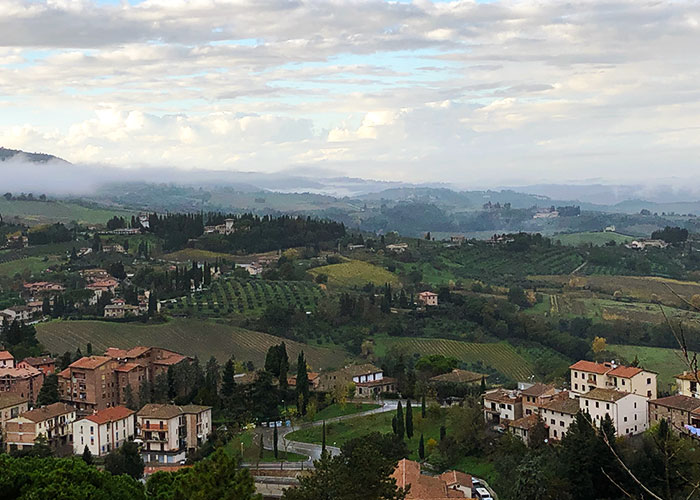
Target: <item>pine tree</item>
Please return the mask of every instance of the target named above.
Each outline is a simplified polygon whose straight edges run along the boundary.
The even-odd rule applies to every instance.
[[[60,398],[58,390],[58,380],[57,375],[54,373],[47,376],[39,392],[37,399],[37,404],[41,406],[49,405],[58,402]]]
[[[402,405],[400,400],[398,403],[396,414],[396,433],[398,437],[402,440],[404,439],[405,430],[404,423],[404,419]]]
[[[410,399],[407,401],[405,421],[405,427],[406,435],[410,440],[413,436],[413,426],[412,407]]]
[[[422,460],[426,457],[425,456],[424,437],[422,433],[421,434],[419,444],[418,453],[421,460]]]
[[[87,445],[85,445],[84,450],[82,454],[82,460],[88,465],[92,465],[94,461],[91,453]]]
[[[440,428],[440,441],[442,442],[444,439],[446,435],[446,427],[443,425],[441,425]]]
[[[279,458],[278,457],[278,431],[277,426],[275,421],[274,425],[273,438],[273,451],[275,459]]]
[[[235,367],[234,362],[232,357],[226,363],[222,375],[221,396],[224,398],[230,398],[234,395],[235,389]]]
[[[421,416],[423,419],[426,418],[426,398],[425,393],[423,393],[421,403]]]

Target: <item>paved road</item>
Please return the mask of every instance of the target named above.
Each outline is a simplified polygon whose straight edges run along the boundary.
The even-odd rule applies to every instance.
[[[300,469],[307,469],[313,467],[313,461],[320,459],[322,449],[321,445],[288,440],[286,436],[292,432],[299,430],[323,425],[323,421],[316,421],[306,423],[296,424],[290,427],[282,427],[278,428],[278,449],[302,455],[309,456],[308,460],[300,462],[273,463],[269,468]],[[328,419],[324,422],[330,423],[373,414],[396,410],[398,404],[398,400],[387,400],[376,402],[383,405],[375,409]],[[273,439],[274,433],[273,429],[267,428],[257,428],[255,432],[262,433],[264,447],[269,450],[273,449]],[[341,450],[337,447],[327,445],[326,448],[331,455],[338,455]],[[368,401],[361,401],[367,404]]]

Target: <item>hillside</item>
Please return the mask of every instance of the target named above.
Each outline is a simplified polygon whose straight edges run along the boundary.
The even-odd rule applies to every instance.
[[[141,345],[152,345],[170,349],[189,356],[198,356],[202,361],[214,356],[222,363],[232,355],[239,361],[252,361],[256,367],[263,367],[266,353],[269,347],[285,341],[291,362],[295,361],[300,350],[304,350],[307,361],[313,370],[341,366],[346,357],[346,353],[339,349],[331,349],[309,346],[263,333],[206,321],[188,320],[172,320],[164,324],[152,325],[144,325],[140,323],[117,323],[97,321],[55,321],[37,324],[37,338],[51,353],[60,353],[80,347],[84,352],[88,342],[92,343],[94,352],[101,352],[111,346],[125,348]]]
[[[69,162],[53,155],[42,153],[30,153],[19,150],[9,149],[0,146],[0,162],[8,160],[20,156],[22,160],[37,163],[45,163],[49,161],[59,161],[68,164]]]
[[[351,260],[351,261],[338,264],[332,264],[311,269],[309,272],[315,276],[322,274],[328,275],[328,284],[332,286],[347,287],[362,287],[368,283],[372,283],[377,286],[382,286],[387,283],[393,286],[399,285],[398,277],[394,274],[383,268],[363,261]]]
[[[66,223],[74,221],[90,224],[99,224],[104,223],[116,215],[129,216],[133,213],[119,210],[104,208],[91,208],[76,203],[60,201],[43,201],[15,200],[9,201],[4,198],[0,198],[0,214],[6,218],[17,218],[17,220],[30,225],[53,222],[61,222]]]
[[[624,244],[633,240],[633,237],[614,232],[590,231],[591,232],[568,233],[556,235],[552,237],[552,241],[560,241],[563,245],[572,246],[586,245],[590,244],[596,246],[602,246],[607,244],[612,241],[616,244]]]

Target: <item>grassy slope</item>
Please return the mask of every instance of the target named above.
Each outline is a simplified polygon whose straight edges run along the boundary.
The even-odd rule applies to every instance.
[[[390,347],[394,346],[411,354],[416,353],[421,355],[440,354],[467,362],[480,362],[495,369],[514,380],[525,380],[534,373],[530,362],[523,357],[510,345],[506,343],[471,343],[452,340],[429,338],[409,338],[387,337],[376,339],[375,354],[381,357]]]
[[[331,349],[309,346],[263,333],[206,321],[190,320],[172,320],[166,323],[155,325],[144,325],[140,323],[118,323],[95,321],[54,321],[37,325],[38,338],[52,353],[60,353],[80,347],[84,351],[86,344],[90,341],[95,352],[102,352],[110,346],[127,348],[138,345],[152,345],[172,349],[183,354],[191,356],[197,355],[203,363],[213,354],[221,363],[233,355],[240,361],[253,361],[256,367],[262,367],[268,347],[285,341],[290,360],[295,360],[300,350],[304,350],[307,361],[313,369],[341,366],[346,356],[345,352],[339,349]]]
[[[659,389],[669,391],[669,385],[675,383],[674,376],[688,369],[679,356],[680,351],[666,348],[650,347],[626,345],[609,345],[608,350],[616,353],[623,357],[629,362],[633,360],[636,354],[640,362],[640,366],[658,373]]]
[[[218,259],[228,260],[229,261],[233,260],[233,256],[230,254],[197,249],[189,248],[162,255],[160,258],[167,261],[178,262],[180,263],[195,260],[201,262],[203,261],[214,262]]]
[[[613,241],[617,244],[623,244],[631,241],[635,238],[623,234],[612,232],[581,232],[577,233],[562,234],[551,237],[555,241],[561,241],[562,245],[577,246],[585,244],[592,244],[596,246],[602,246],[611,241]]]
[[[328,284],[332,286],[351,287],[361,287],[370,282],[379,286],[389,283],[393,286],[399,285],[398,277],[385,269],[363,261],[351,260],[352,261],[313,268],[309,272],[315,276],[319,274],[324,274],[328,275]]]
[[[308,456],[296,454],[291,452],[287,453],[282,450],[278,450],[278,458],[275,458],[273,450],[264,450],[262,459],[259,458],[259,438],[251,431],[245,431],[233,437],[223,448],[225,452],[231,456],[235,454],[241,454],[241,448],[243,461],[250,463],[257,463],[258,459],[262,463],[270,462],[285,461],[295,462],[308,460]]]
[[[335,403],[314,414],[313,420],[316,421],[324,420],[341,416],[353,414],[372,410],[377,408],[381,405],[376,404],[362,403],[347,403],[342,405]]]
[[[28,201],[10,201],[0,198],[0,213],[9,220],[16,216],[27,223],[64,222],[77,221],[91,224],[104,223],[115,215],[130,216],[131,212],[112,210],[88,208],[76,204],[57,201],[48,202]]]
[[[45,261],[43,257],[28,257],[28,258],[11,261],[0,264],[0,275],[5,276],[13,276],[17,273],[24,274],[28,272],[30,274],[37,274],[59,261],[57,257],[50,257]]]

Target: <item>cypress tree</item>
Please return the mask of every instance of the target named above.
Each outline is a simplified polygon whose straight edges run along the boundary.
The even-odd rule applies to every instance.
[[[487,391],[486,390],[485,376],[482,375],[480,390],[480,394],[484,395],[483,394]]]
[[[299,354],[297,364],[297,378],[296,383],[297,409],[301,415],[305,416],[309,397],[309,383],[306,363],[303,350]]]
[[[278,457],[278,432],[276,422],[274,423],[273,440],[273,451],[275,459],[279,458]]]
[[[425,458],[424,438],[423,434],[421,433],[419,444],[418,453],[421,460]]]
[[[223,398],[229,398],[233,396],[235,389],[235,367],[234,362],[232,357],[226,363],[223,370],[222,377],[221,394]]]
[[[397,434],[396,416],[393,416],[392,419],[392,430],[395,435]]]
[[[93,457],[87,445],[85,445],[84,450],[82,454],[82,460],[88,465],[92,465],[94,461],[93,462]]]
[[[446,429],[444,425],[440,426],[440,441],[441,441],[445,438],[446,434]]]
[[[406,435],[410,440],[413,436],[413,426],[412,407],[410,399],[407,401],[405,421],[405,427]]]
[[[403,440],[405,431],[403,411],[401,401],[398,402],[396,417],[396,433],[399,438]]]
[[[423,393],[421,403],[421,417],[424,418],[426,417],[426,400],[425,393]]]
[[[325,421],[324,419],[322,426],[322,454],[325,454],[326,452],[326,426]]]

